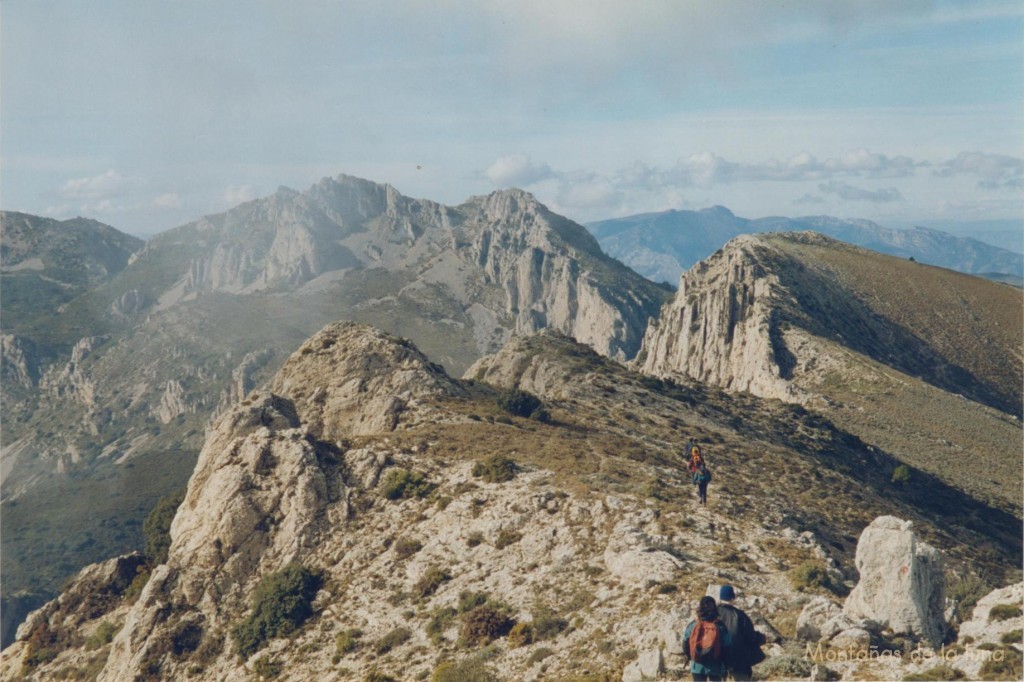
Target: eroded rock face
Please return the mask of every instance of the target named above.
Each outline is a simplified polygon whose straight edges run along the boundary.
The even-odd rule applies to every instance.
[[[845,601],[843,612],[852,618],[873,620],[897,633],[911,633],[936,646],[942,641],[945,629],[944,609],[944,583],[941,556],[936,549],[917,539],[912,529],[912,523],[890,516],[876,518],[863,532],[858,542],[855,561],[861,579]]]
[[[368,326],[351,323],[337,323],[327,327],[307,341],[285,364],[272,383],[270,391],[293,401],[299,417],[310,432],[331,441],[348,436],[393,431],[402,419],[414,419],[427,400],[447,395],[462,395],[463,389],[449,378],[441,367],[433,364],[409,342]]]
[[[12,384],[29,389],[35,387],[39,382],[41,370],[38,354],[34,343],[27,339],[9,334],[2,334],[0,338],[0,361],[2,369],[2,378],[9,390]]]
[[[787,381],[789,362],[783,341],[777,305],[785,294],[776,275],[761,263],[766,246],[755,237],[744,236],[733,240],[727,249],[695,266],[683,275],[675,299],[665,307],[660,318],[648,328],[637,363],[641,371],[659,376],[679,373],[735,391],[744,391],[767,397],[798,401],[803,397],[800,391]]]
[[[472,199],[460,208],[470,212],[467,231],[474,234],[468,257],[483,269],[489,280],[500,285],[507,294],[506,309],[515,316],[515,333],[526,335],[547,328],[558,329],[605,355],[625,359],[632,358],[639,349],[648,318],[655,316],[666,294],[649,287],[633,287],[617,291],[608,285],[611,276],[627,281],[635,278],[635,274],[603,255],[597,242],[583,227],[553,214],[530,195],[520,190],[509,190]]]

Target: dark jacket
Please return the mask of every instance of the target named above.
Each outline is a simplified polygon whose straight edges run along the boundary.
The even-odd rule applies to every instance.
[[[746,613],[728,603],[720,602],[718,605],[719,619],[729,634],[732,645],[727,651],[725,661],[727,667],[731,669],[736,668],[745,669],[763,660],[764,656],[759,647],[764,641],[764,636],[755,631],[754,625]]]

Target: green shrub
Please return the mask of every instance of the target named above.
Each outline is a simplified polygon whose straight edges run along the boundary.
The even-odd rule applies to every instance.
[[[382,655],[401,645],[410,639],[412,634],[410,630],[402,625],[391,630],[374,643],[374,650],[377,655]]]
[[[1006,620],[1022,616],[1022,610],[1020,606],[1006,603],[993,606],[989,613],[988,622],[994,622]]]
[[[1004,644],[1020,644],[1024,638],[1024,631],[1017,629],[1005,633],[1000,637],[1000,642]]]
[[[790,571],[789,576],[792,587],[798,591],[817,590],[826,590],[837,594],[841,588],[834,583],[824,566],[814,561],[809,561],[801,564]]]
[[[1022,665],[1022,654],[1013,647],[1002,647],[994,652],[981,666],[979,673],[981,680],[1019,680],[1024,679],[1024,665]]]
[[[912,476],[911,470],[904,464],[900,464],[895,468],[891,478],[892,483],[901,486],[909,482]]]
[[[396,682],[395,678],[383,672],[375,670],[370,670],[363,678],[363,682]]]
[[[956,669],[946,665],[941,665],[915,673],[904,676],[903,681],[910,681],[921,682],[930,681],[951,681],[964,679],[963,673]]]
[[[519,541],[523,537],[520,533],[507,529],[500,530],[500,532],[494,543],[495,548],[500,550]]]
[[[538,398],[528,392],[517,389],[510,389],[499,394],[496,400],[498,406],[511,415],[521,417],[530,418],[545,422],[549,420],[549,415]]]
[[[430,682],[489,682],[493,679],[483,660],[475,656],[459,662],[443,662],[436,667],[430,678]]]
[[[492,641],[508,634],[515,623],[499,605],[489,603],[475,608],[464,615],[461,633],[461,642],[466,646],[475,646],[488,644]]]
[[[535,664],[554,654],[554,651],[548,647],[539,647],[533,651],[533,652],[528,659],[528,663],[531,665]]]
[[[320,576],[296,562],[292,562],[279,571],[266,575],[255,589],[251,614],[234,628],[232,632],[240,657],[247,658],[260,649],[268,639],[288,635],[300,628],[313,613],[312,602],[322,582]]]
[[[530,623],[520,622],[514,625],[509,632],[508,637],[509,646],[513,648],[524,646],[533,643],[534,640],[532,627]]]
[[[970,619],[973,609],[979,600],[989,592],[989,586],[978,577],[973,574],[969,574],[960,578],[948,581],[947,597],[955,603],[954,614],[954,619],[958,624]]]
[[[359,644],[358,640],[362,635],[362,631],[355,628],[349,628],[338,634],[335,639],[335,645],[336,654],[340,656],[347,654],[356,649]]]
[[[419,597],[424,598],[433,595],[442,583],[450,580],[451,576],[444,570],[436,566],[430,566],[412,588]]]
[[[459,613],[464,613],[469,611],[488,602],[489,598],[488,593],[479,592],[463,591],[459,593],[458,610]]]
[[[102,621],[96,629],[93,634],[86,638],[85,643],[85,649],[88,651],[98,649],[110,643],[122,627],[109,621]]]
[[[759,679],[805,679],[810,676],[812,665],[808,658],[784,654],[779,656],[771,657],[756,667],[755,676]]]
[[[263,656],[253,662],[253,671],[257,676],[257,678],[268,679],[273,679],[279,677],[283,669],[282,663],[272,660],[268,656]]]
[[[484,538],[483,533],[478,531],[473,531],[475,532],[471,532],[466,541],[467,547],[476,547],[482,543]]]
[[[397,558],[402,559],[408,558],[422,549],[423,545],[417,539],[411,539],[401,538],[394,543],[394,551]]]
[[[133,580],[126,589],[123,595],[124,599],[130,604],[134,604],[141,595],[141,593],[151,577],[151,571],[145,567],[139,567],[137,574]]]
[[[518,469],[516,462],[507,456],[500,454],[490,456],[486,459],[475,464],[472,471],[473,476],[483,478],[486,482],[493,483],[500,483],[510,481],[516,476]]]
[[[203,634],[203,629],[198,623],[187,623],[172,636],[171,642],[173,655],[178,656],[195,651],[199,646],[202,640]]]
[[[145,544],[144,552],[151,566],[159,565],[166,562],[170,545],[170,527],[178,508],[184,499],[186,491],[184,488],[162,498],[158,501],[145,520],[143,526]]]
[[[435,643],[439,642],[443,635],[450,625],[457,613],[456,610],[450,607],[441,607],[432,611],[427,623],[425,627],[425,631],[429,638]]]
[[[531,615],[532,617],[531,625],[535,641],[549,639],[555,637],[566,629],[569,624],[567,620],[562,617],[549,607],[543,605],[535,607]]]
[[[406,499],[414,497],[421,498],[428,496],[434,487],[421,472],[395,468],[389,470],[385,475],[381,484],[384,496],[390,500]]]

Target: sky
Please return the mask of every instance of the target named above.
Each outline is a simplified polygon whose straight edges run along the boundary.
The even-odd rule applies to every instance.
[[[580,222],[645,212],[724,205],[743,217],[822,215],[928,225],[928,221],[1017,219],[1024,216],[1024,4],[1018,1],[760,0],[431,0],[244,0],[0,0],[0,207],[63,219],[82,215],[144,237],[289,186],[302,191],[322,177],[349,174],[392,185],[406,195],[455,205],[474,195],[514,186],[530,191],[550,208]]]

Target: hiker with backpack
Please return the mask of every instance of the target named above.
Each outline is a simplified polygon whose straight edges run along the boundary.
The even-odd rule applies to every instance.
[[[692,479],[693,483],[698,489],[699,500],[700,504],[706,507],[707,503],[707,488],[712,479],[711,472],[707,467],[705,462],[702,461],[696,470],[694,471]]]
[[[687,446],[686,456],[687,468],[693,475],[704,462],[703,454],[700,448],[692,439]]]
[[[728,630],[719,620],[719,614],[716,602],[712,597],[706,596],[701,598],[696,611],[697,618],[688,624],[683,634],[684,654],[690,659],[689,667],[695,682],[719,682],[724,680],[726,672],[725,660],[732,643]]]
[[[747,682],[752,680],[752,666],[764,660],[765,656],[761,649],[766,640],[764,634],[756,631],[752,621],[746,613],[732,604],[736,596],[734,588],[727,584],[719,588],[718,614],[721,623],[729,634],[732,645],[728,650],[724,658],[725,665],[732,680]]]

